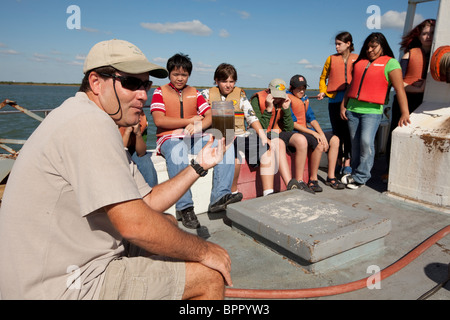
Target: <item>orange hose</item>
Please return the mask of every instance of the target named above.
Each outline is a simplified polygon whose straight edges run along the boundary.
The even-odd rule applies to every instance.
[[[333,286],[316,288],[300,289],[268,290],[270,289],[242,289],[226,288],[225,297],[234,298],[263,299],[287,299],[306,298],[335,295],[345,293],[361,289],[367,286],[368,277],[360,280],[344,284]],[[393,264],[384,269],[379,272],[379,277],[375,275],[369,276],[375,279],[379,279],[380,281],[387,278],[406,266],[438,241],[450,233],[450,224],[448,226],[440,230],[407,254],[402,258]]]

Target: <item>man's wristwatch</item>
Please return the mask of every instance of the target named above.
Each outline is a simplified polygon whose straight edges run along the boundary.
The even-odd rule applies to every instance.
[[[209,172],[206,170],[204,170],[204,169],[201,165],[194,160],[196,159],[192,159],[191,161],[191,165],[199,176],[202,177],[207,176],[205,175]]]

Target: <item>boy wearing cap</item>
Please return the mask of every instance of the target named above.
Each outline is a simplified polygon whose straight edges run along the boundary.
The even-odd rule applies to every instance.
[[[292,116],[294,123],[294,129],[304,135],[308,142],[308,146],[312,151],[310,159],[310,178],[308,185],[313,191],[318,192],[324,191],[319,185],[317,176],[321,158],[323,152],[327,152],[328,156],[328,174],[326,184],[330,186],[334,189],[344,189],[345,187],[335,176],[335,170],[339,148],[339,138],[329,132],[324,133],[315,117],[313,110],[309,105],[309,98],[305,95],[307,84],[306,79],[301,75],[294,75],[290,81],[290,88],[288,92],[290,99],[295,102],[292,105]]]
[[[111,40],[96,44],[86,58],[83,71],[85,75],[79,92],[50,113],[25,143],[10,175],[3,199],[0,216],[0,291],[3,299],[145,299],[222,298],[224,293],[224,280],[230,284],[230,258],[223,248],[180,230],[173,216],[163,214],[199,177],[199,169],[206,170],[221,161],[225,146],[222,140],[215,149],[211,147],[212,141],[202,150],[196,166],[189,166],[175,178],[151,189],[125,151],[118,126],[132,126],[137,124],[151,85],[149,75],[161,78],[167,77],[167,70],[151,63],[137,47],[127,41]],[[125,243],[159,255],[174,258],[132,257],[127,255]]]
[[[272,149],[275,150],[279,165],[279,170],[282,178],[286,185],[287,190],[296,189],[300,189],[309,193],[315,194],[303,181],[303,175],[307,154],[307,142],[305,137],[293,131],[294,125],[291,114],[291,100],[286,94],[286,83],[281,79],[273,79],[269,84],[268,89],[256,93],[251,99],[252,106],[263,128],[267,130],[267,136],[272,142]],[[286,149],[290,147],[295,153],[295,162],[296,176],[293,180],[287,160]]]
[[[192,72],[192,64],[188,55],[176,54],[167,61],[167,69],[169,73],[170,83],[156,89],[153,95],[150,109],[157,131],[157,151],[165,157],[169,177],[173,177],[189,165],[188,154],[196,154],[210,138],[203,131],[210,127],[212,122],[212,115],[211,108],[199,91],[195,88],[186,84]],[[228,204],[239,201],[243,198],[230,192],[234,174],[234,151],[232,145],[224,157],[224,161],[220,163],[214,168],[211,194],[210,199],[209,212],[214,213],[225,210]],[[177,219],[182,221],[185,227],[194,229],[200,226],[194,211],[194,205],[191,191],[189,190],[176,202],[176,211]]]

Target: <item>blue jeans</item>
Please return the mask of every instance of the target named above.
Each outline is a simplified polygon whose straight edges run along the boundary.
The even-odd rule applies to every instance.
[[[375,156],[375,148],[374,144],[376,135],[382,118],[382,114],[367,114],[355,113],[347,110],[346,115],[348,119],[348,125],[350,133],[352,149],[351,164],[353,171],[352,176],[357,183],[364,184],[370,179]]]
[[[149,186],[153,187],[158,184],[158,180],[157,173],[155,169],[154,165],[151,159],[151,153],[147,152],[144,156],[140,157],[138,156],[136,152],[134,152],[131,156],[132,159],[137,166],[139,170],[148,184],[149,184]]]
[[[209,135],[202,137],[180,139],[178,138],[168,140],[163,143],[160,150],[166,161],[169,178],[172,178],[184,169],[190,164],[188,154],[198,154],[200,151],[209,140]],[[214,204],[225,195],[231,193],[231,187],[234,175],[234,148],[232,144],[225,154],[223,160],[213,168],[213,177],[211,194],[210,199],[210,204]],[[182,210],[187,208],[193,206],[192,194],[189,189],[176,203],[176,210]],[[217,146],[217,141],[215,141],[212,146]]]

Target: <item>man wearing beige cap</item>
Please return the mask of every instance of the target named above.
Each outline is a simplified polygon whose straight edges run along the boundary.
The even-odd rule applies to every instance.
[[[180,299],[199,298],[214,299],[223,298],[225,282],[231,285],[229,256],[223,248],[179,229],[175,218],[162,213],[175,203],[202,173],[221,161],[225,148],[222,140],[215,149],[211,147],[212,141],[203,148],[193,165],[188,167],[174,178],[151,189],[125,152],[118,126],[131,126],[137,123],[151,85],[150,76],[161,78],[168,76],[165,69],[149,62],[143,53],[131,43],[120,40],[111,40],[96,44],[87,56],[83,71],[85,75],[79,92],[50,113],[24,145],[9,178],[0,211],[0,294],[3,299]],[[141,248],[147,256],[131,257],[124,244],[131,248]]]

